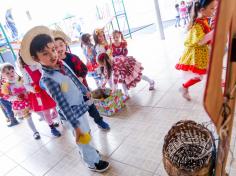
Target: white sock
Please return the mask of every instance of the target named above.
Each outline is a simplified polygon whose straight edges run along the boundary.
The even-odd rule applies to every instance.
[[[128,96],[129,96],[128,90],[127,86],[123,83],[122,85],[122,89],[123,89],[125,95]]]
[[[28,124],[30,128],[33,132],[34,133],[38,132],[37,131],[35,127],[34,123],[31,116],[26,119]]]
[[[153,83],[153,80],[152,80],[148,77],[146,75],[142,75],[142,80],[144,80],[148,82],[149,84]]]

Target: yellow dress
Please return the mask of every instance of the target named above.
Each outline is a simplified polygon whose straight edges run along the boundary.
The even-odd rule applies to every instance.
[[[206,74],[207,69],[208,65],[209,55],[209,51],[208,44],[200,45],[198,44],[211,29],[210,28],[207,19],[197,19],[195,23],[192,27],[189,32],[186,40],[184,44],[185,45],[185,49],[184,53],[177,64],[176,63],[176,68],[177,70],[188,71],[202,75],[202,74]]]

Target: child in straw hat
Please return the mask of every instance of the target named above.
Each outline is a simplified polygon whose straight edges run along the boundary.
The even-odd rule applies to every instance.
[[[61,31],[53,31],[53,34],[55,42],[55,46],[58,53],[58,58],[66,63],[75,74],[87,88],[88,90],[89,88],[86,80],[87,70],[88,72],[86,65],[75,55],[65,51],[67,51],[67,44],[69,41],[67,35]],[[94,103],[93,103],[89,105],[89,111],[88,109],[89,114],[93,119],[94,117],[94,121],[98,126],[98,127],[104,130],[108,130],[110,129],[109,125],[105,122],[104,123],[103,117],[101,117]],[[84,101],[88,102],[87,101],[90,99],[86,96],[84,96]]]
[[[33,65],[36,61],[42,65],[42,74],[41,81],[44,86],[49,94],[55,101],[60,109],[63,113],[64,117],[62,120],[72,129],[74,133],[76,138],[76,142],[79,148],[82,158],[87,165],[90,170],[98,172],[102,172],[106,171],[109,167],[109,162],[101,160],[101,159],[97,151],[90,145],[91,138],[89,134],[90,128],[87,120],[86,113],[88,110],[88,106],[84,101],[83,96],[87,96],[90,97],[90,93],[87,89],[79,80],[67,65],[59,61],[50,29],[46,27],[42,26],[37,26],[28,31],[25,35],[22,41],[21,48],[21,55],[25,63],[29,65]]]

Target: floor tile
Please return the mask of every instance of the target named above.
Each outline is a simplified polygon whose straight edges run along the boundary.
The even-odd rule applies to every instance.
[[[116,129],[112,129],[112,132],[108,132],[98,131],[92,135],[93,139],[93,142],[94,146],[102,155],[106,156],[110,156],[121,144],[125,139],[127,136],[127,134],[121,131],[113,132]]]
[[[22,142],[18,144],[7,152],[6,151],[6,155],[16,162],[19,163],[23,162],[26,159],[36,152],[40,149],[41,145],[35,145],[32,141],[28,142],[29,141],[25,142],[27,141],[23,142]]]
[[[163,163],[162,162],[156,171],[156,175],[154,176],[168,176],[167,172],[165,171]]]
[[[17,146],[17,144],[18,144],[24,139],[20,138],[22,137],[15,134],[12,134],[2,140],[0,142],[0,151],[5,152],[11,149],[12,148]]]
[[[148,139],[146,135],[140,137],[138,133],[136,137],[131,137],[129,136],[119,148],[112,154],[111,158],[117,161],[145,170],[150,172],[154,172],[157,168],[161,161],[159,148],[161,147],[157,141],[152,141],[152,139]]]
[[[3,155],[1,156],[0,157],[0,176],[2,176],[6,174],[16,167],[17,165],[16,163],[4,155]]]
[[[9,172],[7,172],[9,173],[5,175],[7,176],[34,176],[32,174],[28,172],[23,168],[19,166],[18,166]]]
[[[94,173],[90,171],[89,170],[81,160],[79,154],[77,154],[77,156],[66,155],[63,159],[58,162],[56,166],[54,166],[51,170],[47,172],[46,176],[66,176],[79,175],[88,176],[92,176]]]
[[[107,172],[103,174],[94,174],[94,176],[100,176],[98,175],[109,176],[152,176],[153,174],[153,173],[142,170],[139,168],[133,167],[129,165],[112,160],[110,161],[111,167],[109,168],[109,172]]]
[[[141,90],[143,91],[137,92],[139,93],[130,98],[132,99],[129,101],[133,102],[132,105],[139,106],[145,106],[152,107],[156,105],[163,96],[164,96],[165,92],[160,91],[156,90],[150,91],[148,90],[148,86],[147,89]]]
[[[7,151],[5,154],[15,161],[15,162],[20,163],[22,162],[29,157],[35,153],[40,150],[40,148],[50,142],[52,139],[46,136],[41,135],[41,139],[40,140],[36,140],[32,138],[31,137],[23,140],[14,147]]]
[[[46,146],[26,160],[22,163],[20,165],[26,169],[31,173],[34,175],[39,176],[43,175],[49,171],[54,166],[63,159],[66,155],[63,151],[56,148],[51,148],[51,146],[48,147]]]

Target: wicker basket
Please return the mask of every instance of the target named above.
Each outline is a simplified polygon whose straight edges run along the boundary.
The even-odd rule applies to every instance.
[[[216,151],[213,137],[210,131],[202,125],[198,124],[193,121],[180,121],[173,126],[165,137],[164,141],[163,152],[163,161],[165,169],[169,176],[210,176],[213,174],[213,170],[215,158],[215,151]]]

